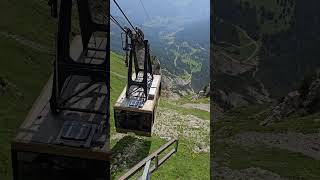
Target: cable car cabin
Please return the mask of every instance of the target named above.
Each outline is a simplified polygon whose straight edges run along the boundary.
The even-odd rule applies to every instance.
[[[135,86],[131,86],[128,90],[131,93],[126,97],[127,90],[127,85],[114,105],[114,114],[116,130],[117,132],[122,133],[132,132],[138,135],[147,136],[151,137],[151,131],[156,115],[156,111],[159,101],[160,94],[161,90],[161,75],[153,75],[153,79],[148,77],[148,93],[146,98],[142,87]],[[140,72],[137,77],[133,74],[132,78],[137,81],[141,81],[142,74]]]

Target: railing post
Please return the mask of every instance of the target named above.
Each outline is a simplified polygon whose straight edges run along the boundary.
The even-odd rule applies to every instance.
[[[178,148],[178,139],[176,139],[176,143],[175,152],[177,152]]]
[[[175,153],[177,152],[178,146],[178,139],[173,139],[163,145],[157,150],[147,157],[141,161],[127,172],[127,173],[120,177],[119,180],[126,180],[130,178],[131,177],[144,166],[144,169],[143,174],[144,175],[140,176],[139,180],[149,180],[151,175],[152,174],[154,170],[158,169],[161,165]],[[159,154],[163,153],[166,149],[173,146],[174,144],[175,142],[175,148],[172,148],[170,152],[169,152],[165,155],[159,160]],[[151,161],[154,160],[155,158],[155,166],[154,164],[151,168]]]
[[[159,163],[158,165],[159,161],[159,156],[158,153],[155,157],[156,160],[155,169],[158,169]]]

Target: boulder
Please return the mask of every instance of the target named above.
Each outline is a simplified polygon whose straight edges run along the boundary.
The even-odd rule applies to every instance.
[[[153,74],[157,75],[161,75],[161,68],[159,59],[154,56],[152,56],[151,60],[152,58],[152,66]]]
[[[296,112],[301,112],[301,114],[312,113],[316,113],[314,112],[320,111],[320,79],[316,79],[310,84],[308,92],[306,96],[307,97],[302,98],[301,94],[297,91],[290,92],[279,104],[272,108],[269,114],[260,124],[261,125],[268,125],[274,122],[280,121],[289,116],[293,113]]]

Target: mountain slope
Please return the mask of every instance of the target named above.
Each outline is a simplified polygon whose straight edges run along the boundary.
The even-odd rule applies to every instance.
[[[11,140],[15,134],[15,130],[19,127],[46,82],[51,74],[54,48],[54,38],[55,24],[50,15],[49,8],[46,1],[38,1],[32,0],[23,2],[13,1],[0,1],[0,8],[1,21],[0,44],[1,57],[0,66],[0,180],[12,179],[11,173],[10,146]],[[160,107],[164,113],[158,122],[157,127],[161,127],[162,123],[176,122],[176,116],[180,117],[182,123],[178,126],[182,129],[174,129],[170,128],[180,136],[180,144],[178,152],[156,172],[154,174],[154,178],[178,179],[176,178],[189,179],[200,177],[207,180],[209,176],[209,155],[208,151],[209,135],[208,129],[197,129],[195,135],[200,135],[201,145],[184,137],[183,129],[189,129],[190,121],[194,121],[201,124],[209,124],[209,112],[201,110],[178,107],[186,103],[204,103],[208,104],[208,99],[203,99],[193,102],[191,96],[176,102],[166,99],[162,99]],[[112,150],[122,155],[128,151],[134,154],[127,153],[130,160],[125,159],[126,163],[120,159],[118,163],[114,162],[112,171],[113,177],[117,177],[121,175],[133,165],[166,142],[161,130],[151,138],[143,138],[135,136],[128,136],[115,133],[113,114],[111,114],[110,125],[111,123],[111,138]],[[112,106],[125,86],[126,78],[126,68],[121,55],[111,52],[111,104]],[[173,111],[175,116],[166,117],[167,114],[172,114]],[[118,166],[118,169],[114,165],[125,164],[125,166]],[[138,151],[132,151],[133,147],[137,147]],[[9,16],[13,17],[9,19],[4,18]],[[205,149],[200,151],[201,148]]]
[[[223,79],[229,75],[236,76],[243,76],[243,74],[252,74],[246,78],[248,82],[254,82],[258,85],[248,87],[246,84],[235,87],[223,87],[225,88],[241,90],[245,93],[239,94],[245,98],[250,97],[257,100],[252,102],[259,102],[261,98],[268,102],[268,99],[278,99],[285,95],[292,89],[296,88],[298,81],[309,71],[320,66],[318,59],[319,52],[316,48],[319,43],[319,32],[314,30],[319,28],[318,17],[317,1],[312,1],[307,4],[303,4],[299,1],[289,0],[276,0],[265,2],[246,0],[241,1],[237,0],[228,0],[226,1],[218,1],[216,6],[217,12],[217,38],[214,47],[216,81],[220,81],[218,77]],[[248,89],[254,89],[254,93]],[[231,93],[229,90],[224,93]],[[217,88],[222,90],[222,86]],[[228,13],[231,11],[235,13]]]
[[[306,3],[296,0],[272,0],[268,1],[246,0],[228,0],[216,2],[217,15],[217,25],[214,47],[214,72],[215,88],[214,95],[215,103],[224,108],[224,115],[215,119],[212,127],[213,151],[215,155],[212,165],[216,172],[213,177],[220,179],[319,179],[319,137],[318,133],[319,125],[319,112],[310,112],[304,109],[304,104],[300,97],[301,89],[310,91],[312,87],[300,81],[306,77],[320,66],[319,53],[316,49],[320,39],[318,17],[319,19],[319,1],[310,1]],[[279,114],[278,118],[272,118]],[[319,101],[315,98],[315,103]],[[290,111],[291,107],[295,111]]]

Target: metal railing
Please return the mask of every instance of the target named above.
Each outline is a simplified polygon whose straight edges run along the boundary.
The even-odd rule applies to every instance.
[[[150,175],[156,170],[167,160],[175,153],[177,152],[178,146],[178,139],[173,139],[163,145],[157,150],[141,161],[129,170],[129,171],[119,178],[119,180],[127,180],[134,175],[140,170],[144,167],[143,175],[138,179],[141,180],[148,180],[150,179]],[[175,147],[165,155],[159,160],[159,155],[171,146],[174,145],[175,143]],[[155,158],[155,165],[151,166],[151,161],[154,160]]]

